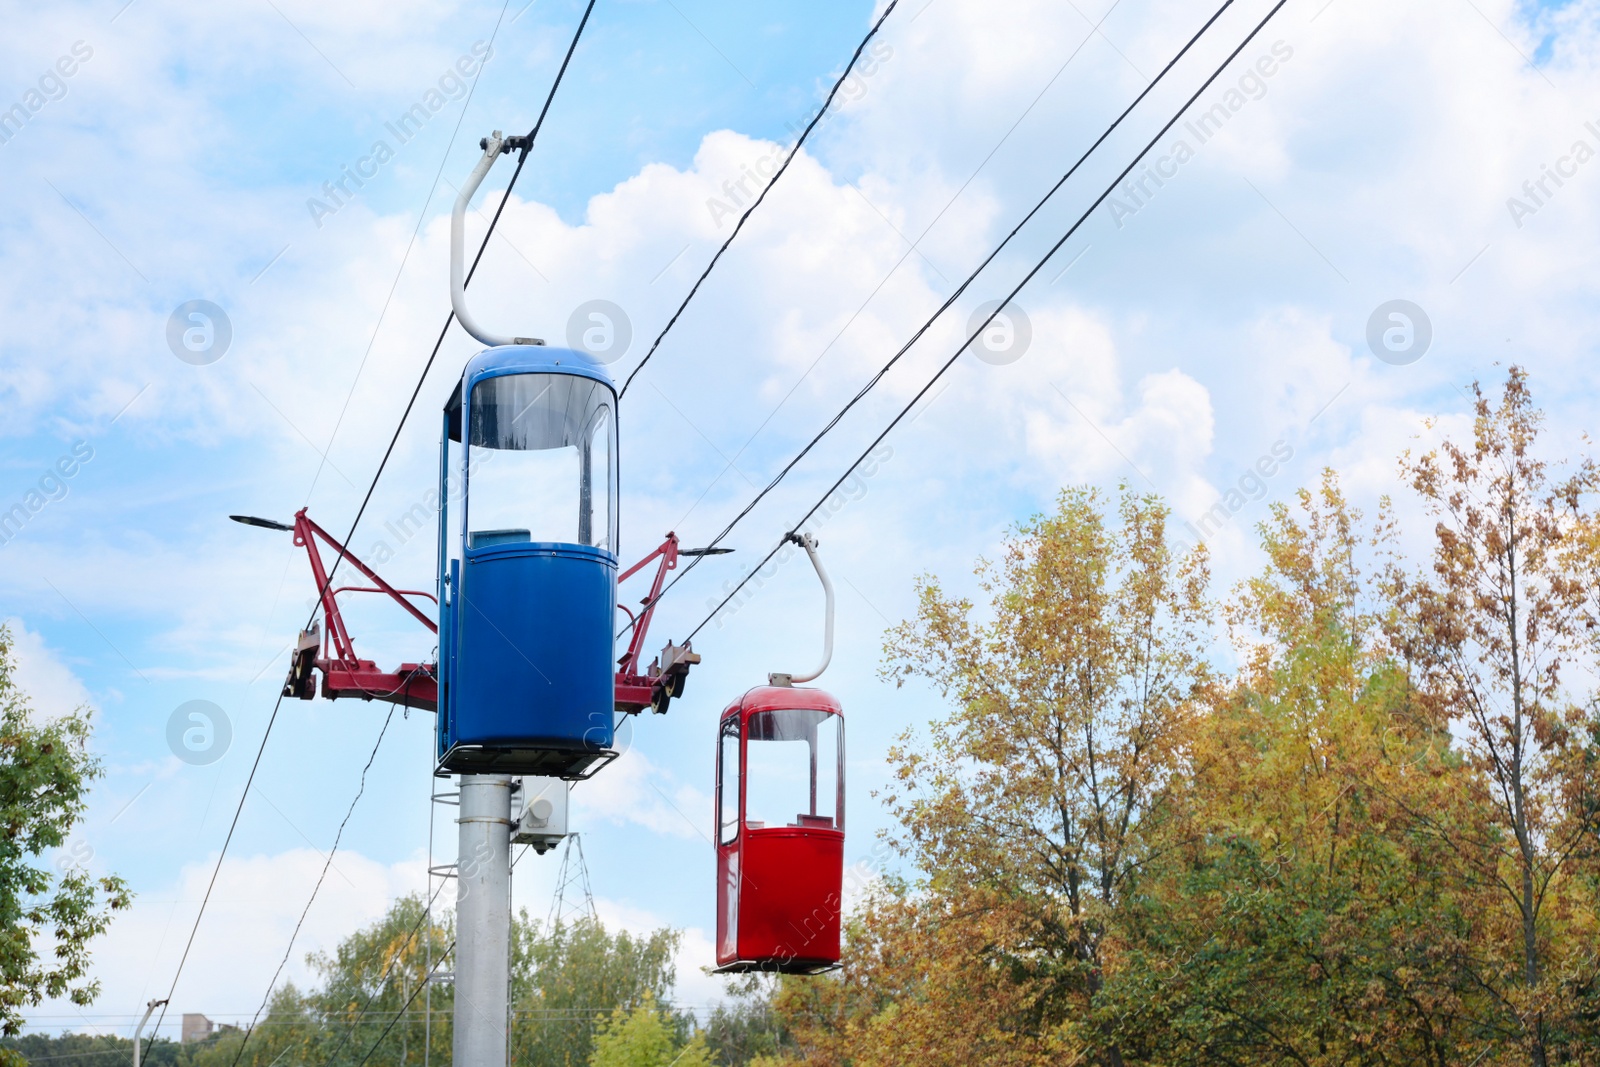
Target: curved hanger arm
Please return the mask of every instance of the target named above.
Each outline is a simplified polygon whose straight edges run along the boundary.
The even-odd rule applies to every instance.
[[[524,344],[544,344],[541,339],[500,335],[487,331],[472,316],[465,303],[464,236],[464,216],[469,203],[499,155],[511,147],[497,130],[482,142],[484,154],[461,188],[452,210],[450,240],[450,295],[455,316],[467,333],[488,347]]]
[[[814,671],[804,674],[793,674],[775,673],[769,674],[769,685],[784,686],[812,681],[820,676],[826,669],[831,661],[834,639],[835,594],[833,585],[821,562],[816,550],[819,541],[810,533],[798,535],[791,533],[787,539],[801,545],[805,550],[822,584],[825,595],[824,649],[821,661]]]

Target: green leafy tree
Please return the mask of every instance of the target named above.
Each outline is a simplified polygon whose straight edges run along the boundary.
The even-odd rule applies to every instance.
[[[452,1044],[453,984],[437,982],[425,987],[431,966],[434,975],[450,969],[448,955],[453,939],[453,919],[447,912],[428,924],[423,897],[411,894],[395,902],[383,919],[343,940],[332,954],[314,953],[309,960],[323,981],[307,998],[312,1014],[327,1024],[316,1044],[325,1051],[312,1062],[340,1067],[353,1067],[371,1052],[370,1062],[392,1067],[419,1067],[426,1057],[430,1063],[449,1064]]]
[[[794,1049],[794,1043],[778,1017],[772,1002],[779,985],[774,978],[754,972],[731,979],[727,989],[729,997],[711,1011],[705,1029],[706,1044],[714,1062],[725,1067],[742,1067],[761,1057],[775,1058],[780,1052]]]
[[[704,1035],[696,1034],[685,1042],[677,1019],[657,1006],[654,996],[647,993],[643,1001],[631,1011],[618,1007],[597,1031],[588,1067],[713,1067],[713,1062],[707,1049]]]
[[[256,1028],[247,1035],[243,1029],[231,1024],[221,1024],[204,1040],[182,1046],[180,1067],[261,1067],[275,1063],[280,1067],[300,1067],[321,1061],[313,1060],[318,1023],[311,1015],[295,987],[291,984],[274,991],[267,1012]]]
[[[67,1033],[52,1035],[34,1032],[0,1039],[0,1047],[39,1067],[123,1067],[132,1060],[132,1040],[126,1037],[105,1034]],[[149,1067],[187,1067],[184,1047],[174,1040],[158,1039],[144,1042],[141,1063]]]
[[[422,897],[414,895],[398,899],[381,919],[343,939],[333,951],[308,956],[318,982],[305,993],[288,984],[273,994],[269,1008],[247,1039],[242,1031],[223,1032],[193,1051],[191,1067],[418,1067],[425,1062],[448,1067],[452,1054],[454,996],[451,983],[423,985],[431,967],[435,974],[452,970],[453,919],[447,911],[428,921]],[[594,1051],[596,1034],[615,1010],[630,1012],[647,1003],[669,1028],[674,1050],[683,1048],[692,1030],[692,1018],[660,1008],[672,989],[678,934],[665,928],[645,937],[609,932],[596,920],[544,927],[523,912],[512,923],[512,1005],[508,1061],[517,1067],[585,1067]]]
[[[681,937],[676,931],[663,929],[641,938],[622,931],[612,934],[596,919],[581,919],[547,926],[528,917],[525,909],[513,924],[511,1063],[531,1067],[581,1067],[591,1060],[597,1026],[615,1010],[629,1012],[647,1003],[658,1005],[667,1000],[675,979],[674,957]],[[693,1022],[688,1016],[668,1012],[666,1016],[680,1039],[686,1037]]]
[[[63,995],[76,1005],[90,1005],[99,992],[99,982],[88,979],[89,943],[108,928],[112,912],[127,907],[131,897],[124,882],[116,876],[94,876],[82,867],[68,866],[56,873],[39,861],[45,854],[62,846],[84,813],[89,785],[103,773],[99,761],[88,752],[91,711],[83,707],[52,721],[41,721],[15,682],[11,632],[0,625],[0,1011],[0,1030],[9,1035],[20,1032],[23,1008]]]
[[[425,1060],[447,1067],[451,1052],[452,986],[443,982],[420,994],[431,963],[435,973],[450,970],[451,917],[445,912],[428,922],[422,897],[412,894],[395,901],[381,919],[343,939],[331,953],[312,953],[306,958],[321,981],[304,994],[290,983],[273,992],[266,1012],[249,1035],[229,1027],[192,1049],[192,1067],[353,1067],[365,1061],[369,1067],[419,1067]],[[431,1027],[426,1013],[432,1007]]]

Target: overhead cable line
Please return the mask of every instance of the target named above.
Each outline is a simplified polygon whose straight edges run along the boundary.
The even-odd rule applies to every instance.
[[[541,128],[597,0],[589,0],[542,108],[520,151],[514,171],[463,283],[463,288],[469,285],[483,255]],[[367,508],[434,362],[455,316],[453,309],[448,315],[370,483],[348,533],[329,572],[329,583],[346,554],[346,549]]]
[[[465,277],[463,288],[470,284],[488,246],[549,111],[593,11],[596,0],[589,0],[537,117],[519,152],[516,165]],[[418,398],[455,317],[453,308],[448,314],[434,345],[375,472],[347,535],[329,571],[328,584],[345,556],[346,550],[367,508],[412,410]],[[352,1036],[374,999],[375,994],[366,1002],[335,1050],[335,1057]],[[422,917],[407,939],[412,938],[430,912],[426,906]],[[380,987],[396,961],[392,958],[379,983]],[[437,890],[427,903],[429,908],[438,894]]]
[[[372,1004],[384,987],[392,970],[400,958],[401,951],[397,950],[392,956],[368,997],[325,1062],[324,1067],[333,1063],[358,1028],[361,1022],[369,1013]],[[417,933],[429,918],[431,906],[448,883],[447,879],[433,893],[424,906],[423,912],[407,935],[400,943],[402,949],[415,939]],[[427,937],[432,938],[431,928]],[[425,977],[425,982],[432,979]]]
[[[358,788],[336,833],[334,841],[325,858],[324,865],[288,941],[284,953],[250,1024],[246,1029],[230,1067],[236,1067],[264,1010],[290,956],[305,919],[319,892],[341,842],[343,833],[365,791],[367,777],[387,732],[397,704],[391,703],[388,713],[361,773]]]
[[[1157,75],[1107,127],[992,251],[971,271],[954,291],[845,405],[749,502],[706,546],[715,548],[794,468],[883,378],[955,302],[1120,125],[1231,6],[1235,0],[1225,1],[1167,63]],[[654,600],[659,600],[705,557],[697,556],[674,577]],[[631,621],[620,633],[626,633],[631,626]]]
[[[266,743],[282,704],[283,694],[281,689],[254,758],[242,793],[212,873],[168,992],[166,1000],[170,1001],[191,949],[210,896],[214,888],[224,859],[239,821],[245,801],[262,758]],[[153,1045],[166,1011],[165,1002],[150,1035],[148,1049]]]
[[[914,241],[906,238],[908,247],[883,278],[823,349],[805,372],[797,378],[752,434],[728,462],[728,468],[732,468],[742,454],[788,401],[821,359],[826,355],[911,255],[918,254],[921,241],[932,230],[1001,149],[1087,45],[1098,36],[1103,25],[1117,9],[1122,0],[1115,0],[1096,21],[1091,23],[1086,16],[1080,15],[1089,26],[1089,31],[1006,131],[998,140]]]
[[[241,814],[270,735],[281,707],[283,695],[280,691],[269,719],[223,845],[177,968],[168,995],[170,1001],[186,962]],[[531,149],[595,4],[595,0],[590,0],[534,126],[522,151],[505,194],[497,209],[467,277],[469,281],[484,253],[516,180]],[[406,420],[418,396],[453,318],[453,311],[439,337],[389,444],[368,488],[349,531],[329,571],[327,586],[331,587],[333,577],[346,554],[346,549],[370,501],[376,486],[397,442]],[[166,1014],[167,1007],[164,1003],[149,1040],[153,1043]],[[491,45],[500,27],[499,20],[491,37]],[[472,89],[463,107],[463,113],[470,102]],[[307,626],[315,615],[314,611],[307,621]],[[501,14],[502,18],[507,5],[503,5]],[[472,83],[475,90],[477,76]]]
[[[750,216],[761,204],[795,158],[813,130],[827,113],[844,82],[849,76],[856,62],[896,6],[899,0],[891,0],[857,47],[816,114],[803,130],[777,170],[757,197],[739,218],[733,230],[711,259],[643,357],[630,373],[618,395],[619,400],[625,395],[633,380],[648,362],[689,304],[720,259],[737,236]]]
[[[410,1007],[422,989],[427,988],[433,980],[433,972],[454,949],[456,943],[453,939],[441,955],[440,960],[431,967],[429,972],[411,993],[399,1010],[393,1017],[378,1038],[363,1056],[357,1067],[364,1067],[373,1054],[386,1038],[397,1021],[408,1013]]]
[[[884,429],[872,441],[864,451],[793,526],[787,534],[759,561],[694,629],[685,640],[692,639],[750,580],[813,515],[954,364],[977,337],[981,336],[999,314],[1038,273],[1160,140],[1279,11],[1288,0],[1277,0],[1276,4],[1137,154],[1062,236],[995,308]]]

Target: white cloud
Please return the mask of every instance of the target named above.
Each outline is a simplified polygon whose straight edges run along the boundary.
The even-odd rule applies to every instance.
[[[12,653],[15,664],[13,681],[28,698],[35,712],[46,719],[57,718],[78,708],[92,703],[89,691],[58,653],[48,645],[42,635],[28,628],[21,619],[7,617],[4,621],[12,636]]]
[[[201,1012],[216,1021],[248,1021],[260,1003],[324,863],[323,855],[307,847],[275,854],[230,857],[223,863],[167,1015],[163,1033],[174,1031],[183,1012]],[[131,1033],[132,1013],[150,999],[165,996],[212,874],[214,855],[185,865],[174,882],[141,890],[132,908],[116,917],[108,933],[93,946],[94,972],[104,985],[96,1006],[83,1017],[103,1021],[106,1032]],[[314,951],[329,951],[358,928],[379,920],[396,897],[423,890],[425,863],[421,857],[386,867],[354,851],[341,850],[335,857],[286,964],[282,978],[304,988],[316,980],[305,958]],[[36,1022],[70,1019],[78,1015],[66,1002],[47,1002],[29,1017]]]
[[[225,523],[235,510],[287,520],[300,506],[342,536],[444,318],[448,187],[441,185],[415,244],[407,248],[455,111],[444,112],[349,206],[314,229],[303,201],[492,24],[499,6],[285,4],[275,13],[142,1],[111,25],[101,10],[59,5],[15,17],[0,48],[8,69],[36,71],[81,36],[97,49],[67,93],[0,150],[14,212],[0,223],[0,314],[24,324],[0,354],[8,469],[27,475],[58,438],[91,437],[98,458],[5,549],[7,608],[30,620],[18,650],[41,709],[106,691],[103,645],[63,643],[48,624],[67,615],[46,575],[154,681],[275,676],[311,589],[303,557],[284,537]],[[854,708],[879,703],[869,674],[880,622],[903,607],[911,574],[930,568],[963,582],[973,557],[1065,483],[1156,485],[1183,518],[1203,512],[1280,437],[1296,450],[1266,494],[1281,497],[1332,462],[1361,504],[1397,488],[1394,458],[1432,413],[1458,438],[1466,427],[1458,386],[1523,360],[1559,442],[1590,426],[1596,390],[1595,161],[1548,195],[1518,229],[1505,206],[1595,120],[1600,2],[1529,13],[1508,0],[1442,9],[1343,0],[1288,6],[1242,61],[1284,39],[1294,50],[1267,88],[1123,229],[1102,209],[1018,299],[1034,322],[1033,348],[1009,367],[959,360],[934,403],[890,438],[893,456],[827,528],[828,554],[873,606],[842,589],[841,627],[858,632],[829,677]],[[1213,0],[1153,0],[1107,12],[1028,0],[1000,20],[979,0],[946,0],[892,14],[883,39],[893,50],[756,215],[624,403],[624,547],[642,554],[670,527],[692,543],[714,532],[860,387],[1216,6]],[[571,309],[596,296],[621,303],[633,320],[632,366],[730,227],[706,205],[774,146],[690,92],[693,134],[671,162],[644,157],[619,181],[561,173],[542,144],[487,253],[470,301],[487,324],[562,341]],[[1008,291],[1224,51],[1220,37],[1189,61],[731,540],[763,552],[960,344],[973,308]],[[697,788],[708,746],[630,753],[574,793],[575,824],[628,841],[709,833],[711,799]],[[142,1004],[145,974],[167,974],[205,863],[196,842],[157,842],[135,914],[121,919],[98,958],[111,1004]],[[429,589],[434,565],[431,533],[396,544],[383,522],[407,511],[435,479],[438,409],[474,344],[452,331],[355,539],[361,553],[381,537],[399,550],[385,577]],[[797,572],[697,643],[709,658],[668,723],[709,721],[708,681],[756,679],[809,638],[814,585]],[[296,894],[287,889],[227,913],[233,967],[211,954],[193,959],[198,1010],[251,1009],[287,935]],[[227,304],[235,347],[210,368],[178,364],[161,338],[172,305],[203,294]],[[1382,365],[1365,351],[1366,316],[1393,297],[1416,300],[1433,319],[1434,348],[1410,368]],[[353,858],[315,941],[369,920],[410,876]],[[359,617],[359,647],[385,665],[426,654],[431,636],[375,610]],[[709,561],[663,604],[658,630],[685,633],[738,564]],[[314,856],[290,853],[224,867],[234,899],[304,879]],[[582,135],[634,142],[639,102],[596,82]],[[521,104],[486,84],[443,173],[455,181],[471,166],[476,138]],[[1218,587],[1258,565],[1250,536],[1266,495],[1217,541]],[[541,29],[502,54],[521,90],[559,42]],[[641,889],[597,886],[620,921],[685,924],[695,916],[639,912]],[[1237,6],[1218,27],[1230,45],[1267,9]],[[165,750],[156,730],[120,763],[146,766]],[[854,793],[851,819],[867,833],[873,805]],[[1537,71],[1524,61],[1550,31],[1556,34]],[[108,794],[130,797],[142,783],[110,781]]]
[[[706,833],[712,819],[710,798],[699,790],[679,780],[673,773],[655,765],[638,750],[625,753],[594,778],[575,786],[572,793],[575,825],[584,830],[595,820],[619,826],[633,824],[658,833],[686,839],[697,838]]]
[[[673,999],[678,1006],[693,1009],[704,1019],[706,1008],[722,1000],[725,994],[722,979],[704,972],[716,965],[714,943],[703,929],[693,926],[680,928],[681,938],[679,949],[675,959],[676,980]],[[604,897],[596,897],[595,907],[598,917],[610,932],[622,930],[636,936],[645,936],[675,924],[650,910]]]

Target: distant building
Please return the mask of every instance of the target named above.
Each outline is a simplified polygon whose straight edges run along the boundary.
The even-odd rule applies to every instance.
[[[205,1041],[212,1034],[214,1026],[211,1020],[202,1014],[194,1013],[186,1013],[182,1016],[181,1043],[186,1044]]]

